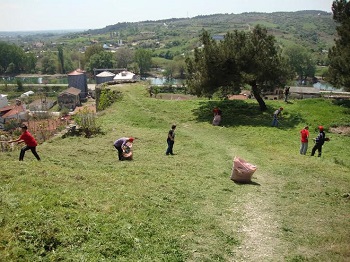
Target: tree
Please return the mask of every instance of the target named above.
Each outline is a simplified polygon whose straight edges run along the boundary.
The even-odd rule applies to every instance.
[[[129,64],[131,64],[133,61],[133,55],[134,57],[133,51],[127,48],[123,47],[124,48],[119,48],[116,53],[117,67],[120,68],[127,68]]]
[[[35,73],[36,71],[36,66],[37,58],[36,58],[34,53],[28,53],[27,55],[26,53],[24,67],[25,72],[31,73]]]
[[[189,59],[191,58],[186,59],[187,69],[188,74],[187,83],[192,93],[198,96],[202,96],[206,97],[211,98],[214,93],[218,90],[222,83],[216,81],[221,80],[225,79],[219,77],[220,71],[217,69],[222,68],[223,62],[219,57],[219,48],[216,42],[212,39],[210,35],[207,31],[203,30],[200,39],[203,44],[201,48],[196,48],[194,52],[194,59]]]
[[[299,83],[306,82],[307,77],[314,77],[316,69],[314,62],[311,57],[311,54],[304,47],[295,45],[290,47],[289,47],[284,50],[284,54],[287,58],[289,64],[293,70],[298,76]]]
[[[137,49],[135,53],[134,58],[135,62],[138,64],[140,71],[141,76],[151,68],[152,60],[152,55],[151,51],[144,49]]]
[[[63,48],[62,46],[58,46],[58,56],[59,66],[59,70],[61,74],[64,74],[65,72],[64,57]]]
[[[204,48],[196,48],[193,59],[186,60],[188,74],[187,83],[191,91],[196,95],[209,97],[220,89],[225,91],[225,93],[232,92],[238,88],[245,85],[250,85],[253,93],[262,111],[267,109],[266,105],[261,96],[262,91],[272,90],[278,86],[284,86],[287,80],[291,78],[291,71],[285,60],[278,51],[274,37],[267,34],[267,30],[257,25],[252,32],[235,31],[231,33],[226,34],[225,39],[217,44],[205,30],[202,34],[201,39]]]
[[[97,44],[93,45],[87,48],[85,52],[85,59],[87,62],[91,59],[89,58],[95,54],[99,54],[98,53],[104,52],[104,50],[102,46]]]
[[[0,68],[2,68],[2,70],[6,70],[6,73],[19,73],[24,71],[25,59],[26,56],[23,50],[19,47],[13,44],[9,44],[2,42],[0,42]]]
[[[328,78],[327,80],[332,84],[337,87],[343,87],[350,92],[350,2],[343,0],[333,1],[332,7],[333,15],[333,20],[338,24],[336,29],[337,31],[338,37],[335,41],[335,45],[329,51],[328,55],[330,64],[329,67]]]
[[[43,58],[42,57],[41,64],[41,70],[43,74],[54,74],[56,73],[57,63],[57,57],[52,54],[51,52],[47,52]]]
[[[90,58],[88,64],[86,67],[87,71],[93,73],[94,68],[101,68],[99,69],[106,68],[112,68],[114,67],[116,62],[115,61],[113,54],[109,52],[102,52],[94,54]]]

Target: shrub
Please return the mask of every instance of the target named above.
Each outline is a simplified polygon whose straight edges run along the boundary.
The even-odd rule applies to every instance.
[[[74,116],[74,119],[79,127],[78,126],[77,134],[82,134],[86,137],[88,138],[96,134],[102,133],[100,128],[96,123],[96,115],[93,111],[88,109],[89,108],[85,108],[82,110]]]

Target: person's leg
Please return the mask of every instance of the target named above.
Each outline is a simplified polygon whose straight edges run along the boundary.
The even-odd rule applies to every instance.
[[[40,158],[37,152],[36,151],[36,147],[30,147],[31,150],[33,154],[36,158],[39,162],[40,160]]]
[[[167,144],[168,146],[166,151],[166,155],[169,155],[170,154],[171,146],[170,144],[171,140],[167,140]]]
[[[271,126],[275,126],[275,118],[273,118]]]
[[[318,143],[317,145],[316,143],[312,149],[311,156],[315,156],[314,155],[318,147]]]
[[[308,143],[304,143],[304,155],[306,155],[308,147]]]
[[[174,154],[173,151],[174,141],[170,141],[170,150],[169,152],[172,156]]]
[[[300,150],[300,154],[304,154],[304,143],[301,143]]]
[[[115,145],[116,150],[117,148],[118,154],[118,158],[119,160],[123,160],[123,151],[121,147],[116,147]]]
[[[19,161],[23,161],[25,153],[25,151],[29,150],[30,148],[27,146],[26,146],[22,148],[20,152]]]
[[[322,146],[323,145],[319,144],[318,149],[318,157],[321,157],[322,151]]]

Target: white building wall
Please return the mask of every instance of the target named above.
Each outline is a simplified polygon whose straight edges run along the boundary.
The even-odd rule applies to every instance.
[[[8,102],[7,95],[0,94],[0,108],[2,108],[6,106],[8,106]]]

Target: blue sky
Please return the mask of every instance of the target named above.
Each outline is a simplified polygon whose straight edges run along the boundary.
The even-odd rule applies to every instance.
[[[0,0],[0,31],[21,31],[44,30],[77,29],[95,29],[100,28],[120,22],[135,22],[140,21],[190,17],[220,13],[232,13],[237,14],[245,12],[265,12],[269,13],[279,11],[318,10],[330,12],[333,1],[327,0],[249,0],[245,1],[239,0],[216,0],[212,1],[194,0],[175,0],[171,1],[163,0],[134,0],[132,1],[108,0],[12,0]]]

